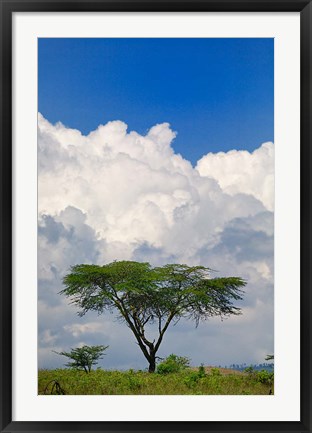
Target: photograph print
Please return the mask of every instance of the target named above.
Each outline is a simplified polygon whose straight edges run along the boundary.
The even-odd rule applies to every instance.
[[[274,38],[38,38],[38,395],[245,395],[274,395]]]

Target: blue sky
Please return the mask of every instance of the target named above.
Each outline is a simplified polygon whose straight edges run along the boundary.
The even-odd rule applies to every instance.
[[[156,123],[169,122],[172,129],[178,133],[173,143],[174,150],[193,163],[209,152],[227,151],[231,149],[245,149],[252,151],[262,143],[274,140],[274,39],[116,39],[46,39],[39,39],[39,111],[52,123],[59,121],[69,127],[78,129],[85,134],[112,120],[120,120],[128,124],[129,129],[144,135]]]

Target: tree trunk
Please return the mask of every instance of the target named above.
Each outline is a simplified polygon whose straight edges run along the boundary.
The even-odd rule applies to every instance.
[[[149,361],[149,367],[148,372],[150,373],[154,373],[156,368],[156,364],[155,355],[151,357]]]
[[[149,352],[149,357],[148,362],[149,360],[149,373],[154,373],[156,368],[156,352],[152,343]]]

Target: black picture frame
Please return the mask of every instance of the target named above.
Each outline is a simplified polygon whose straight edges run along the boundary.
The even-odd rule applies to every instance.
[[[0,122],[1,140],[0,146],[1,176],[1,219],[0,223],[1,249],[0,271],[1,281],[0,299],[1,317],[0,341],[1,347],[0,369],[1,373],[0,400],[1,411],[0,416],[1,432],[111,432],[160,432],[165,433],[170,431],[193,432],[246,432],[285,432],[289,431],[312,432],[311,415],[311,295],[311,168],[311,145],[312,121],[311,117],[312,75],[311,37],[312,9],[311,0],[154,0],[150,1],[138,0],[95,0],[91,1],[81,0],[68,1],[56,0],[52,1],[36,0],[0,0],[1,14],[1,110]],[[300,251],[301,255],[300,270],[301,275],[300,316],[301,335],[300,339],[301,349],[301,389],[300,402],[301,414],[299,422],[183,422],[140,422],[32,422],[12,421],[12,251],[12,75],[12,16],[14,12],[80,12],[90,12],[103,11],[126,12],[130,11],[161,12],[181,11],[186,12],[212,11],[229,12],[300,12],[301,52],[301,88],[300,92],[301,102],[301,155],[300,159],[301,181],[300,194],[301,204]]]

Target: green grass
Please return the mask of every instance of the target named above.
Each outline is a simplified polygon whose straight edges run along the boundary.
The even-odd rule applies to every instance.
[[[224,374],[216,369],[203,374],[196,369],[188,369],[182,372],[163,375],[156,373],[152,374],[140,371],[111,371],[99,369],[87,374],[81,371],[66,369],[58,369],[54,370],[39,370],[38,377],[38,394],[43,395],[60,394],[63,390],[66,395],[268,395],[273,389],[273,384],[262,383],[255,374]],[[56,382],[61,387],[55,386]]]

